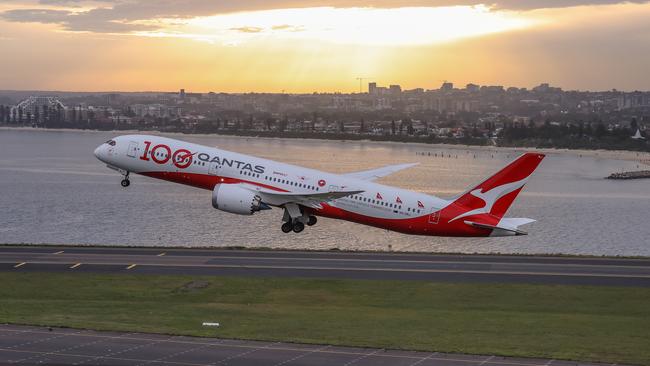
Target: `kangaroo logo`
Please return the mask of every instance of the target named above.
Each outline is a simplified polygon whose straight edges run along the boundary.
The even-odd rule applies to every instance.
[[[482,192],[481,188],[468,192],[473,196],[483,201],[484,205],[481,207],[468,211],[457,216],[447,222],[450,223],[461,218],[479,214],[489,213],[497,200],[506,195],[517,190],[525,185],[529,177],[527,177],[519,181],[509,183],[495,187],[486,192]]]

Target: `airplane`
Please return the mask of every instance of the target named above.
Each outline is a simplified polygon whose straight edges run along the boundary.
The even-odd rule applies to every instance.
[[[274,207],[283,209],[281,229],[284,233],[301,233],[306,226],[315,226],[318,217],[345,220],[407,234],[434,236],[477,237],[527,235],[518,227],[536,220],[525,218],[508,218],[503,216],[545,156],[538,153],[525,153],[485,180],[453,198],[445,199],[422,193],[380,184],[373,181],[418,164],[401,164],[342,174],[334,174],[160,136],[140,135],[124,135],[109,140],[96,148],[94,155],[108,167],[122,174],[121,186],[130,186],[129,176],[133,173],[200,188],[212,191],[212,204],[215,209],[239,215],[252,215]]]

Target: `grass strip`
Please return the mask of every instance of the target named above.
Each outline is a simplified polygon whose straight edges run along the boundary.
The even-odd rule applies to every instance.
[[[420,281],[397,281],[228,277],[153,275],[36,273],[8,273],[0,273],[0,322],[123,331],[132,331],[248,339],[269,340],[415,350],[548,358],[650,365],[650,288],[517,284],[440,283]],[[205,328],[200,325],[205,321],[222,323],[220,328]]]

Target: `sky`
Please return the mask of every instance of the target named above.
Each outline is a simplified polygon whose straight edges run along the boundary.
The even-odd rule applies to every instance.
[[[365,92],[369,80],[382,85],[399,84],[405,89],[417,88],[436,89],[446,80],[462,87],[467,83],[529,87],[545,82],[570,90],[650,90],[650,1],[589,0],[493,0],[489,2],[453,0],[220,0],[0,0],[0,90],[131,91],[175,91],[181,88],[198,92],[278,92],[300,93],[323,92],[359,92],[359,77]]]

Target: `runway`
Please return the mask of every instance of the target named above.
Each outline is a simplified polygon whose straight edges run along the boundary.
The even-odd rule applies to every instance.
[[[227,339],[161,335],[137,333],[103,332],[84,330],[8,325],[0,325],[0,364],[40,365],[103,365],[138,366],[142,365],[163,366],[214,366],[218,365],[319,366],[370,366],[385,365],[408,366],[597,366],[606,364],[583,363],[572,361],[566,361],[474,355],[406,351],[273,342],[248,341]]]
[[[422,280],[456,282],[506,282],[630,286],[650,287],[650,259],[635,259],[483,255],[453,255],[385,253],[238,250],[216,249],[169,249],[159,248],[24,246],[1,246],[0,251],[0,271],[29,271],[74,273],[78,272],[209,275],[370,279],[397,280]]]

